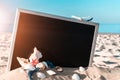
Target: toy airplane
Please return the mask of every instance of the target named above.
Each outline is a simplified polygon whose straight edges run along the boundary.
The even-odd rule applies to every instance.
[[[91,21],[93,20],[93,17],[88,16],[84,17],[80,17],[72,15],[71,17],[78,20],[83,21],[88,21],[86,22]]]

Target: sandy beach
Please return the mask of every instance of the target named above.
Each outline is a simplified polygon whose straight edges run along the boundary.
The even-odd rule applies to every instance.
[[[34,76],[34,80],[73,80],[72,77],[73,74],[78,74],[80,78],[80,80],[120,80],[120,44],[120,34],[98,34],[97,40],[96,42],[96,46],[93,61],[93,66],[91,67],[85,68],[85,70],[84,71],[80,71],[79,68],[63,68],[63,72],[59,72],[54,69],[47,69],[42,72],[43,73],[46,75],[46,78],[42,79],[38,78],[35,73]],[[10,51],[10,47],[11,39],[12,34],[10,33],[1,33],[0,36],[0,68],[0,80],[28,80],[28,78],[26,72],[21,68],[16,69],[12,71],[5,73],[7,65],[8,59],[8,55]],[[56,72],[56,74],[52,76],[47,74],[46,70],[52,70]]]

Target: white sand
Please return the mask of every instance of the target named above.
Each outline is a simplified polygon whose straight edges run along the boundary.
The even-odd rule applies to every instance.
[[[89,68],[82,72],[79,71],[78,68],[64,68],[64,71],[62,72],[57,72],[54,68],[53,71],[54,71],[58,74],[51,76],[46,73],[46,70],[42,72],[47,76],[47,77],[43,79],[42,80],[72,80],[72,76],[75,72],[76,73],[80,76],[81,80],[120,80],[120,68],[109,69],[105,68],[91,67],[89,67]],[[7,73],[4,74],[0,76],[0,80],[27,80],[28,78],[24,70],[23,72],[21,68],[17,68],[19,69],[16,69]],[[34,74],[33,79],[34,80],[40,80],[42,79],[40,79],[35,75],[37,74]]]
[[[99,34],[97,38],[95,54],[94,53],[94,58],[93,67],[90,67],[83,72],[79,72],[77,67],[76,69],[73,68],[65,68],[63,72],[61,73],[56,71],[57,75],[51,76],[47,75],[46,71],[43,72],[46,74],[47,78],[41,80],[70,80],[71,80],[71,75],[72,77],[73,73],[77,73],[79,74],[81,79],[84,80],[120,80],[120,35],[116,34]],[[21,70],[21,68],[16,69],[7,73],[4,73],[6,69],[8,58],[8,56],[10,48],[11,39],[11,35],[10,33],[6,33],[4,34],[0,34],[0,71],[1,77],[0,75],[0,80],[27,80],[27,76],[25,72]],[[37,80],[36,78],[37,78],[34,74],[34,80]],[[95,67],[96,66],[98,67]]]

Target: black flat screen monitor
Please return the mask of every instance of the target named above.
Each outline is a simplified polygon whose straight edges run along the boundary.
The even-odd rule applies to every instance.
[[[42,52],[43,58],[39,60],[42,61],[51,61],[55,66],[70,67],[77,67],[82,66],[84,67],[91,66],[92,62],[93,55],[95,46],[96,38],[98,27],[98,23],[80,21],[75,19],[58,16],[44,13],[26,10],[20,9],[18,9],[17,13],[17,17],[16,17],[14,30],[12,43],[11,47],[11,51],[10,55],[9,60],[8,70],[12,70],[16,68],[20,67],[20,66],[16,58],[16,57],[20,56],[19,57],[29,58],[28,57],[32,52],[34,47],[37,47],[40,52]]]

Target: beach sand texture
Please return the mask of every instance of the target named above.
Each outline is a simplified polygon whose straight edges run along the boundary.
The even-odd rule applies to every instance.
[[[72,80],[72,76],[75,72],[76,73],[80,76],[81,80],[120,80],[120,34],[98,34],[94,56],[93,63],[93,67],[89,67],[85,69],[85,71],[80,72],[78,68],[64,68],[64,71],[62,72],[57,72],[57,71],[53,69],[57,74],[53,76],[48,75],[46,72],[46,70],[43,72],[47,77],[43,79],[40,79],[36,77],[36,74],[34,74],[34,80]],[[0,80],[28,80],[28,78],[26,73],[23,69],[19,68],[9,72],[5,73],[7,65],[8,59],[8,55],[10,51],[10,47],[11,39],[12,34],[10,33],[1,33],[0,36]]]

